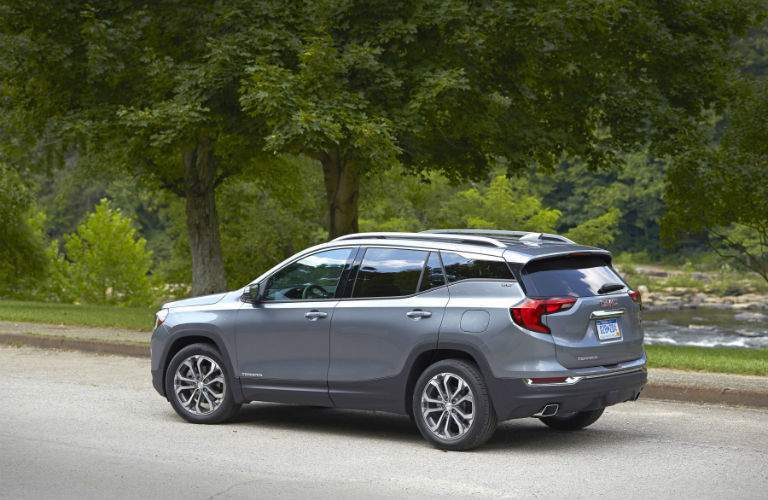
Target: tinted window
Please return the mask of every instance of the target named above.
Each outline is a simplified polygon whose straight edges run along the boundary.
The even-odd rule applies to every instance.
[[[331,298],[335,296],[341,274],[351,254],[354,249],[335,249],[314,254],[290,264],[273,274],[268,283],[265,293],[264,300],[290,300]]]
[[[524,267],[522,273],[522,281],[528,295],[534,297],[560,297],[564,296],[581,297],[598,295],[598,291],[603,284],[613,283],[623,284],[621,278],[608,266],[606,261],[599,257],[568,257],[534,262]]]
[[[451,252],[441,252],[445,272],[449,283],[467,279],[514,279],[514,277],[506,263],[506,262],[476,259],[463,256],[459,254]]]
[[[445,284],[445,278],[438,252],[431,252],[427,261],[422,278],[419,290],[422,291],[441,286]]]
[[[352,296],[357,298],[366,297],[388,297],[408,295],[415,293],[427,255],[427,251],[379,248],[369,248],[366,252],[356,279]]]

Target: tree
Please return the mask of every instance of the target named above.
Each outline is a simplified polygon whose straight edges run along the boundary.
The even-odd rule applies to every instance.
[[[146,250],[146,240],[138,236],[131,220],[123,215],[119,210],[112,209],[108,200],[103,199],[78,227],[76,233],[64,235],[65,258],[58,254],[53,256],[54,265],[64,278],[64,295],[68,298],[81,302],[98,304],[103,303],[139,305],[150,305],[153,300],[152,284],[149,277],[149,272],[152,264],[151,253]]]
[[[0,295],[17,295],[24,288],[32,285],[44,276],[46,269],[45,244],[42,232],[42,221],[39,214],[34,209],[30,192],[16,172],[6,165],[0,163]]]
[[[556,230],[564,233],[577,226],[596,220],[612,209],[618,209],[616,233],[611,236],[611,250],[617,251],[647,252],[653,256],[663,252],[659,241],[660,223],[665,207],[662,197],[664,189],[665,162],[651,157],[643,151],[623,156],[620,164],[616,168],[596,170],[583,162],[573,163],[564,162],[553,170],[536,169],[532,175],[530,183],[546,206],[557,208],[562,212]],[[606,245],[591,237],[586,239],[580,234],[575,240],[585,243],[589,241],[598,246]]]
[[[560,211],[546,206],[533,190],[530,182],[525,177],[507,178],[499,168],[484,181],[452,185],[444,175],[434,172],[423,178],[405,175],[401,167],[376,174],[362,189],[361,220],[362,229],[366,231],[418,231],[431,228],[451,228],[464,227],[486,229],[516,229],[540,232],[553,232],[559,225]],[[601,246],[610,245],[614,240],[620,215],[619,210],[614,208],[599,213],[592,219],[582,219],[581,224],[568,226],[567,236],[580,243]]]
[[[192,260],[192,292],[196,295],[223,290],[226,285],[214,191],[224,180],[253,164],[253,159],[261,150],[264,133],[239,109],[238,88],[245,69],[256,53],[280,51],[280,43],[291,44],[291,34],[283,28],[294,23],[282,9],[282,2],[235,1],[231,2],[181,1],[137,2],[126,0],[104,2],[35,0],[3,0],[0,4],[0,106],[3,154],[21,168],[75,162],[94,169],[120,169],[133,174],[136,182],[164,188],[184,199],[186,227]]]
[[[720,133],[718,128],[704,130],[699,143],[694,142],[690,149],[675,158],[669,172],[665,194],[668,210],[663,220],[662,237],[669,243],[674,244],[691,235],[702,234],[707,236],[712,247],[721,256],[757,273],[768,281],[768,142],[768,126],[764,118],[768,112],[768,79],[743,81],[741,98],[734,102]]]
[[[510,228],[542,232],[552,232],[560,215],[559,211],[543,207],[540,199],[531,193],[528,183],[523,179],[509,179],[502,175],[495,175],[487,186],[474,186],[460,192],[444,201],[436,217],[436,227],[464,227],[482,229],[505,229]]]
[[[593,168],[616,166],[623,151],[651,146],[653,155],[677,149],[670,137],[679,137],[696,124],[705,110],[720,106],[726,81],[732,70],[728,49],[732,38],[756,23],[764,11],[762,1],[714,0],[699,2],[596,2],[588,0],[540,2],[392,1],[329,1],[291,4],[292,18],[309,20],[285,51],[261,55],[247,68],[250,76],[242,86],[241,105],[267,127],[266,145],[269,150],[302,152],[323,164],[331,236],[356,231],[360,178],[369,172],[401,164],[412,170],[440,169],[452,179],[481,178],[502,157],[511,172],[522,170],[534,162],[546,168],[559,164],[564,157],[581,158]]]

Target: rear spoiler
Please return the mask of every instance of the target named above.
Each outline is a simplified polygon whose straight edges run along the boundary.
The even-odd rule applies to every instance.
[[[504,252],[504,258],[518,281],[522,279],[523,268],[530,264],[541,262],[545,262],[549,260],[560,259],[571,257],[599,257],[605,260],[606,265],[611,265],[612,257],[611,252],[597,248],[584,248],[582,249],[556,252],[551,252],[540,255],[531,256],[527,255],[528,259],[515,261],[509,259],[506,252]],[[518,257],[519,255],[511,255],[510,257]],[[517,252],[511,251],[516,254]]]
[[[516,265],[521,268],[526,265],[533,262],[551,259],[555,259],[571,257],[600,256],[610,265],[612,261],[612,255],[609,251],[590,247],[581,247],[579,248],[573,248],[569,250],[561,250],[553,248],[552,251],[536,255],[532,255],[528,253],[517,252],[512,249],[505,251],[503,255],[506,261],[511,265]]]

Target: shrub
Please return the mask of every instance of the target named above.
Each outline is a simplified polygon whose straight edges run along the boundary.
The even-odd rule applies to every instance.
[[[49,251],[56,280],[61,286],[60,295],[63,300],[74,300],[87,303],[107,304],[147,305],[153,303],[153,287],[149,275],[152,262],[151,252],[146,249],[146,239],[137,236],[131,219],[123,215],[119,209],[112,209],[108,200],[103,199],[78,227],[76,233],[63,236],[66,259],[61,257],[54,245]]]

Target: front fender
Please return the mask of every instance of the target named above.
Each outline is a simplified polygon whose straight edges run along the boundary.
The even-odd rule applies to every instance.
[[[240,382],[233,359],[232,352],[234,346],[229,345],[220,329],[209,323],[190,323],[176,325],[168,328],[163,325],[156,330],[152,339],[152,373],[153,385],[160,394],[167,398],[165,387],[166,372],[171,359],[182,348],[193,343],[202,342],[213,344],[217,349],[222,357],[236,403],[242,403],[243,397]]]

